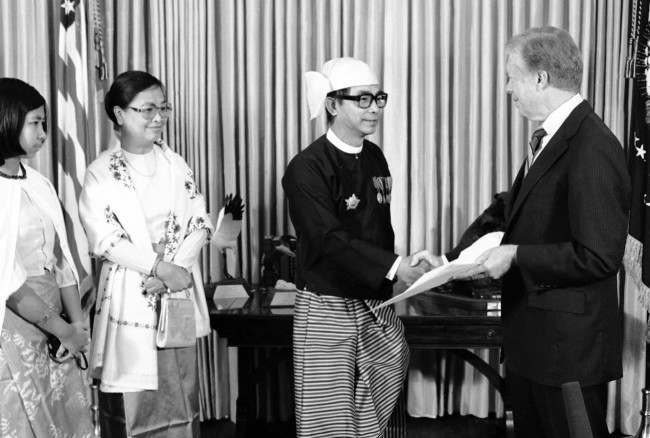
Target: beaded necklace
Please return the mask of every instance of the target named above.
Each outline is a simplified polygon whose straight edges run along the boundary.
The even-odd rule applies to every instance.
[[[0,170],[0,177],[2,177],[8,179],[25,179],[26,177],[26,170],[23,166],[22,163],[19,163],[20,170],[22,171],[22,174],[14,175],[8,174]]]

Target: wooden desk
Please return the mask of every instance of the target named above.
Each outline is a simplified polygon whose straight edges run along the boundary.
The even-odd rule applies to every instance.
[[[396,311],[404,323],[407,342],[411,349],[448,349],[475,367],[488,378],[491,383],[504,396],[504,382],[500,375],[487,363],[467,349],[472,348],[499,348],[502,341],[502,329],[498,312],[491,311],[469,310],[451,305],[424,293],[396,305]],[[256,390],[254,377],[256,373],[251,356],[255,347],[291,347],[292,340],[293,308],[269,307],[274,292],[259,292],[247,301],[243,309],[217,310],[213,306],[210,310],[211,325],[222,337],[226,337],[230,346],[240,347],[238,363],[239,395],[237,403],[238,436],[247,436],[246,427],[254,412]]]

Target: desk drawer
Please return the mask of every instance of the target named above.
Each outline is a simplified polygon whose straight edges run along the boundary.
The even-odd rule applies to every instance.
[[[421,349],[460,348],[472,348],[477,347],[492,348],[496,348],[500,347],[503,339],[502,332],[502,327],[499,325],[458,325],[406,324],[406,337],[410,348]]]

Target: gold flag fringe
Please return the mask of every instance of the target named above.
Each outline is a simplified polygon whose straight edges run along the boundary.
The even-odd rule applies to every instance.
[[[629,234],[627,237],[625,252],[623,262],[626,271],[632,279],[636,287],[637,301],[649,311],[650,299],[650,288],[642,282],[642,265],[643,243],[636,239]]]

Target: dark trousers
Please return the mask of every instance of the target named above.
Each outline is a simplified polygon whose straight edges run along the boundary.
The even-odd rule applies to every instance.
[[[539,384],[507,370],[506,376],[507,386],[513,410],[515,434],[517,438],[570,438],[564,402],[561,388]],[[606,422],[607,383],[582,388],[583,397],[594,438],[609,438]]]

